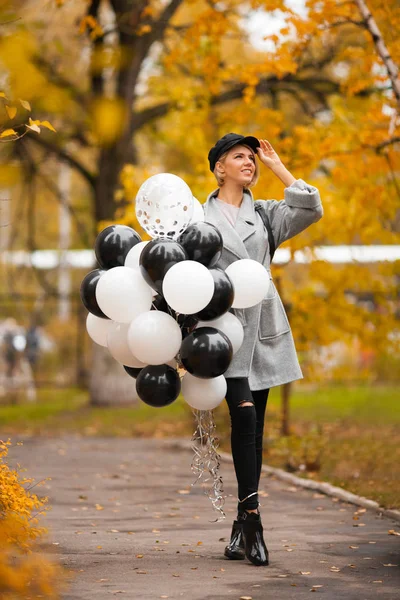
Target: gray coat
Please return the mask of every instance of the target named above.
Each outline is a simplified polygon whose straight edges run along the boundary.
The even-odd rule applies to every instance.
[[[292,333],[286,313],[271,275],[268,236],[260,216],[255,210],[251,191],[245,191],[235,227],[230,224],[214,199],[219,190],[215,190],[208,197],[204,206],[205,220],[215,225],[223,235],[224,247],[221,258],[216,266],[224,270],[235,260],[249,258],[262,263],[268,271],[270,279],[270,287],[266,298],[256,306],[246,309],[233,309],[244,327],[244,340],[242,346],[234,356],[225,377],[248,377],[251,391],[265,389],[303,378],[302,372],[298,361]],[[284,201],[268,200],[257,201],[263,208],[271,224],[276,247],[304,230],[324,216],[318,189],[298,179],[297,186],[284,189]]]

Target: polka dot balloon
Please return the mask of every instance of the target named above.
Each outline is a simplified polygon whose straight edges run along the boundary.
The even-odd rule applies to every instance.
[[[166,173],[160,173],[149,178],[141,185],[136,197],[136,216],[143,229],[153,238],[168,238],[175,239],[185,230],[191,220],[193,212],[193,196],[191,190],[184,180],[174,174]]]

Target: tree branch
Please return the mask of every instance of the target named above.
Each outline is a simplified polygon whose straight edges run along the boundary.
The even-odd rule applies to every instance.
[[[26,138],[32,141],[38,145],[48,150],[59,158],[67,162],[77,171],[83,176],[93,189],[95,185],[96,181],[96,175],[90,172],[85,166],[55,143],[51,142],[44,137],[31,133],[29,133]]]
[[[367,30],[368,30],[373,40],[377,54],[379,55],[385,66],[392,85],[393,92],[397,101],[398,109],[400,111],[400,81],[398,77],[399,71],[398,67],[393,60],[385,43],[376,22],[371,13],[368,7],[366,0],[356,0],[357,5],[362,16]]]

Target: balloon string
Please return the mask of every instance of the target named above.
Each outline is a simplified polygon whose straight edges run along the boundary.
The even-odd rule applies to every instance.
[[[194,452],[194,456],[191,465],[192,472],[196,475],[196,479],[192,484],[192,486],[202,480],[204,493],[210,500],[214,510],[218,513],[218,517],[215,522],[223,521],[226,517],[223,508],[225,500],[223,493],[223,481],[219,471],[220,469],[220,457],[217,451],[218,445],[218,440],[215,436],[216,427],[212,410],[200,410],[192,409],[195,419],[196,428],[192,436],[192,448]]]

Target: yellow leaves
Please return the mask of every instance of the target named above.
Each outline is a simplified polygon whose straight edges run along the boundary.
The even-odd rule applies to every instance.
[[[112,144],[121,134],[124,128],[127,110],[124,102],[120,99],[100,98],[93,103],[92,110],[92,130],[95,137],[100,145],[105,146]]]
[[[54,132],[56,132],[55,128],[47,120],[43,121],[37,120],[33,120],[29,117],[29,125],[26,125],[27,128],[38,133],[42,132],[41,131],[40,126],[44,127]]]
[[[6,98],[6,96],[4,92],[0,92],[0,98]]]
[[[10,120],[14,119],[17,113],[17,108],[14,106],[10,106],[6,105],[5,108],[7,113]]]
[[[0,133],[0,138],[10,137],[11,136],[18,135],[16,131],[13,129],[7,129]]]
[[[31,112],[31,106],[29,102],[25,100],[19,99],[19,101],[23,108],[24,108],[28,111]]]

